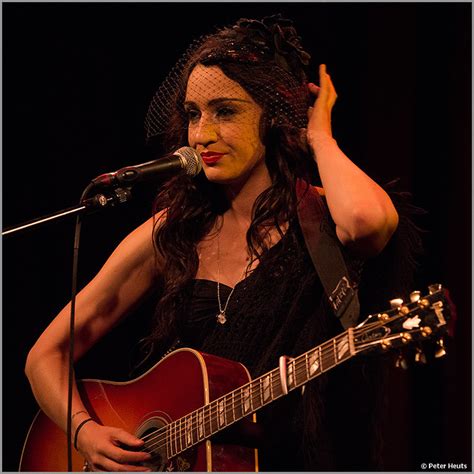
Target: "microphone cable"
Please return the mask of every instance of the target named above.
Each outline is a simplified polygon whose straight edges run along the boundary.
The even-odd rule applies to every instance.
[[[72,472],[72,400],[74,376],[74,343],[75,321],[75,304],[77,292],[77,284],[78,266],[79,250],[81,227],[82,221],[81,214],[77,214],[74,235],[73,261],[72,266],[71,300],[70,315],[69,340],[69,355],[68,378],[67,414],[67,454],[68,472]],[[95,184],[89,183],[82,193],[80,200],[81,205]]]

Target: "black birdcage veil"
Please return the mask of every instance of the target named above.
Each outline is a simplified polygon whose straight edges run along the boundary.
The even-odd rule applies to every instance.
[[[307,123],[307,111],[310,101],[304,68],[308,65],[310,57],[303,49],[292,22],[278,15],[258,20],[241,19],[234,26],[222,28],[215,33],[204,36],[193,42],[162,83],[153,97],[145,119],[145,129],[147,142],[158,137],[185,137],[190,117],[184,105],[187,94],[197,98],[200,93],[210,96],[228,95],[232,90],[222,90],[222,72],[239,87],[243,88],[253,101],[261,107],[265,126],[305,128]],[[207,75],[203,89],[190,91],[188,81],[189,76],[198,64]]]

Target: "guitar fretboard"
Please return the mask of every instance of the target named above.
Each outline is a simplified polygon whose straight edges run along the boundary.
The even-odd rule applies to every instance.
[[[156,433],[156,437],[160,439],[159,448],[165,451],[168,459],[172,458],[206,439],[234,423],[252,414],[264,406],[285,395],[285,391],[282,385],[279,367],[253,380],[187,415],[168,424]],[[293,359],[289,358],[285,361],[287,390],[290,391],[302,386],[310,380],[331,369],[354,355],[354,351],[351,349],[352,335],[349,330],[317,347]]]

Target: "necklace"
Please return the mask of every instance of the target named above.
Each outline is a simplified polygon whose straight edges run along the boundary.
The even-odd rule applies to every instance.
[[[247,265],[243,272],[241,277],[234,287],[232,289],[228,296],[223,308],[220,295],[220,246],[219,241],[220,231],[217,238],[217,296],[219,309],[219,313],[216,316],[217,321],[222,325],[226,323],[227,319],[226,312],[228,305],[238,283],[242,281],[248,269],[249,265]]]

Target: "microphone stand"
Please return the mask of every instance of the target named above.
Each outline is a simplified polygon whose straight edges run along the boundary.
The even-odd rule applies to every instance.
[[[32,220],[20,225],[9,228],[2,232],[2,236],[7,236],[31,229],[39,225],[70,215],[77,214],[76,219],[72,271],[71,300],[70,316],[69,339],[68,382],[67,405],[67,427],[66,431],[67,441],[67,468],[68,472],[72,472],[72,404],[74,365],[74,337],[75,315],[75,305],[77,290],[78,258],[79,254],[79,246],[82,214],[93,212],[127,202],[132,198],[130,188],[116,188],[106,194],[96,194],[94,197],[86,199],[87,196],[96,184],[92,182],[85,188],[80,199],[80,204],[46,216]]]
[[[45,224],[62,218],[71,215],[96,212],[96,211],[112,207],[129,201],[132,197],[130,188],[117,188],[107,194],[97,194],[93,197],[88,199],[82,199],[79,205],[70,207],[54,213],[28,221],[16,226],[9,227],[2,231],[2,237],[6,237],[17,234],[23,231],[30,230],[39,225]]]

